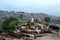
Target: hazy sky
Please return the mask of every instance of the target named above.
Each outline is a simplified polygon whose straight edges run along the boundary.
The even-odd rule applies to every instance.
[[[50,14],[48,15],[53,15],[60,16],[60,0],[0,0],[0,10],[5,10],[12,11],[10,10],[19,11],[32,12],[43,13]]]

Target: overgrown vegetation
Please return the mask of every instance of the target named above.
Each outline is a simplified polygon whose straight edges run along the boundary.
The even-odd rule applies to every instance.
[[[17,25],[18,25],[19,21],[17,18],[13,17],[8,17],[10,18],[6,18],[2,23],[0,20],[0,34],[5,31],[8,30],[15,30]]]
[[[10,16],[12,17],[7,18],[2,21],[0,19],[0,33],[1,33],[7,30],[11,30],[14,31],[15,30],[17,25],[20,24],[26,23],[28,21],[26,20],[18,20],[17,18]]]
[[[2,24],[2,28],[5,30],[12,30],[16,29],[16,26],[18,23],[19,22],[18,19],[14,18],[15,17],[11,17],[6,19],[5,20]]]

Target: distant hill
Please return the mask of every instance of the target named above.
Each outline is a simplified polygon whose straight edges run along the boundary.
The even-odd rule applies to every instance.
[[[33,13],[25,12],[21,12],[9,11],[4,11],[0,10],[0,20],[5,19],[3,18],[7,18],[11,16],[15,17],[19,19],[30,20],[32,17],[35,18],[43,20],[45,16],[46,17],[47,16],[54,20],[60,20],[60,17],[56,17],[56,16],[49,15],[42,13]]]

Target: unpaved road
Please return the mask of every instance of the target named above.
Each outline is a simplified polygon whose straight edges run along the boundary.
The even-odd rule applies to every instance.
[[[48,36],[40,37],[36,39],[33,40],[60,40],[60,36],[52,35],[50,36]]]

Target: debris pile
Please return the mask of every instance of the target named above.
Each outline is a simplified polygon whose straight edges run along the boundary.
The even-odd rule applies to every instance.
[[[14,38],[22,39],[23,40],[24,39],[24,40],[31,40],[37,38],[37,37],[42,37],[47,35],[44,35],[45,33],[54,33],[54,34],[57,34],[58,31],[59,29],[59,27],[56,26],[53,26],[53,25],[43,24],[36,19],[34,20],[33,17],[31,21],[28,21],[28,23],[25,24],[17,27],[16,30],[13,32],[11,30],[10,31],[8,30],[8,31],[6,31],[5,33],[2,33],[2,39],[4,39],[5,37],[8,37],[8,38],[11,37],[13,39]],[[4,36],[6,36],[4,37]]]

